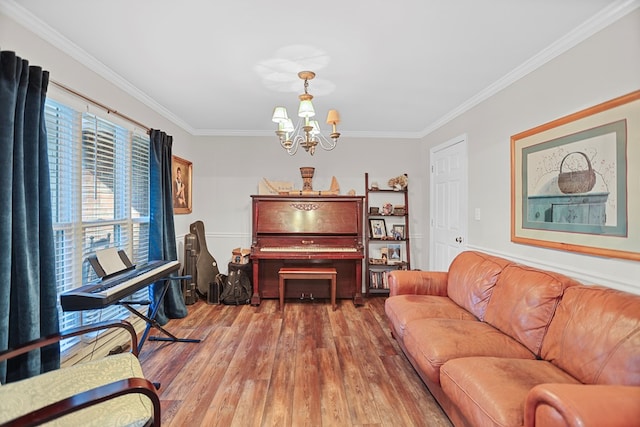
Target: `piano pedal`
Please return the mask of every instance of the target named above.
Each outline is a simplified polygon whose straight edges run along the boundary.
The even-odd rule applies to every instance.
[[[299,299],[302,303],[303,302],[306,300],[307,300],[310,302],[314,302],[315,300],[315,299],[312,293],[311,293],[307,296],[306,297],[304,293],[302,293]]]

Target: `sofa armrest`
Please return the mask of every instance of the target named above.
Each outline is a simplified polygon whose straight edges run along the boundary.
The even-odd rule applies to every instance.
[[[631,422],[637,422],[640,418],[640,387],[634,386],[610,385],[557,384],[542,384],[532,388],[527,397],[525,405],[525,426],[533,427],[546,426],[566,426],[575,427],[598,426],[618,427],[629,426]]]
[[[447,296],[447,284],[448,272],[443,272],[408,270],[394,270],[389,273],[389,282],[390,296],[406,294],[428,295],[441,296]]]

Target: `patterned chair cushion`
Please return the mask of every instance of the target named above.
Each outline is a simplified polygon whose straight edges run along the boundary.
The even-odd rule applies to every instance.
[[[132,353],[123,353],[53,371],[20,381],[0,386],[0,424],[60,400],[111,382],[129,378],[144,378],[139,361]],[[153,416],[153,407],[151,401],[141,394],[133,393],[110,400],[73,413],[46,424],[48,426],[129,426],[133,427],[144,426]]]

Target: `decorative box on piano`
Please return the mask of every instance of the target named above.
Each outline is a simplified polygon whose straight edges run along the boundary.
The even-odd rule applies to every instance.
[[[250,259],[250,254],[251,250],[249,249],[245,249],[238,247],[239,248],[234,248],[232,251],[232,262],[236,264],[248,264]]]

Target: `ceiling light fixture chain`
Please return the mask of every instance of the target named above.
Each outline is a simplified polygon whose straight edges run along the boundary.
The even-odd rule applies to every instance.
[[[304,82],[304,90],[305,94],[308,94],[308,88],[309,84],[308,82],[309,78],[307,77],[305,77]]]
[[[304,93],[298,96],[300,102],[298,112],[300,119],[294,128],[292,120],[288,116],[286,108],[281,106],[275,107],[273,112],[272,121],[278,124],[278,128],[275,132],[279,139],[282,147],[286,150],[289,155],[294,155],[300,146],[313,155],[318,144],[323,149],[327,151],[333,150],[336,146],[340,133],[337,132],[337,125],[340,121],[339,113],[333,109],[328,112],[326,123],[332,125],[332,132],[329,139],[322,134],[317,120],[309,120],[316,115],[312,102],[313,96],[308,91],[309,81],[315,77],[315,73],[311,71],[302,71],[298,73],[298,77],[304,81]]]

